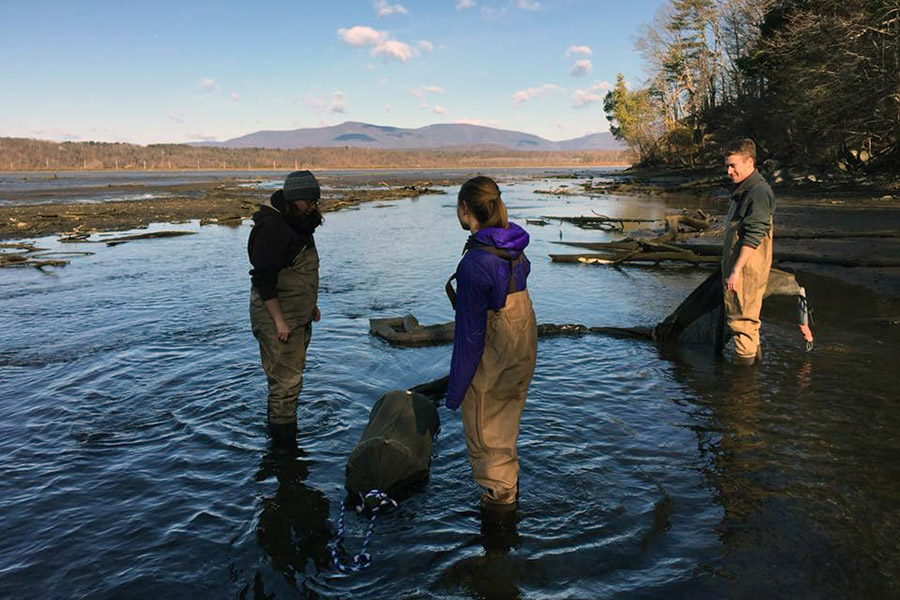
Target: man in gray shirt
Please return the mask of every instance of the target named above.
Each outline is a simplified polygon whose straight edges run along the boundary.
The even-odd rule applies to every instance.
[[[726,323],[735,341],[732,364],[750,366],[762,359],[759,342],[760,314],[772,261],[772,224],[775,207],[775,199],[771,188],[755,167],[756,153],[755,143],[746,137],[731,141],[724,149],[725,163],[729,177],[734,184],[727,218],[722,258]]]

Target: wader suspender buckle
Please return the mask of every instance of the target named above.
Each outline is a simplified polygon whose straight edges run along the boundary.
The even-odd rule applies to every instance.
[[[475,248],[486,251],[499,257],[509,262],[510,268],[510,277],[509,281],[508,294],[516,292],[515,268],[524,258],[524,252],[520,253],[515,259],[512,259],[509,252],[492,246],[475,246]],[[453,287],[452,282],[458,277],[455,272],[448,280],[445,286],[445,291],[452,306],[455,312],[457,304],[457,292]]]

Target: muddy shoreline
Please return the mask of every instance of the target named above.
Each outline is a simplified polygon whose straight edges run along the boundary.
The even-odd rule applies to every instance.
[[[119,231],[146,227],[152,223],[176,223],[199,219],[202,224],[215,223],[231,225],[251,216],[261,203],[267,200],[270,192],[247,186],[244,180],[228,180],[165,186],[145,185],[115,185],[57,190],[41,190],[22,194],[24,204],[0,205],[0,240],[18,240],[57,234],[64,235]],[[459,183],[449,179],[427,181],[402,176],[372,179],[357,176],[349,178],[319,177],[323,184],[330,187],[323,195],[321,206],[324,212],[351,208],[365,202],[382,201],[444,193],[437,187]],[[93,193],[139,192],[155,196],[151,199],[121,200],[92,203],[65,202],[67,198]],[[57,201],[46,202],[46,197]]]
[[[773,186],[777,203],[774,234],[776,266],[800,273],[809,273],[863,286],[889,297],[900,300],[900,266],[853,266],[826,263],[895,263],[900,261],[900,179],[885,177],[878,179],[811,181],[805,178]],[[693,196],[719,200],[723,213],[712,217],[720,222],[708,231],[693,238],[689,234],[681,237],[681,241],[705,244],[720,243],[723,227],[721,223],[729,199],[729,183],[719,169],[684,170],[631,168],[612,176],[612,182],[590,182],[569,185],[569,190],[556,190],[565,194],[614,195],[656,197],[667,200]],[[793,256],[808,257],[809,261],[778,261],[779,252]]]
[[[135,185],[103,186],[104,191],[139,192],[166,196],[143,200],[110,201],[90,204],[66,202],[67,198],[91,192],[91,188],[32,191],[26,193],[28,204],[0,205],[0,240],[25,240],[51,235],[77,235],[145,228],[152,223],[174,223],[198,220],[203,224],[237,225],[252,214],[270,193],[247,185],[247,180],[221,180],[175,185]],[[776,187],[775,249],[790,253],[849,262],[871,258],[890,260],[900,258],[900,192],[891,186],[814,186],[803,184]],[[472,174],[448,169],[425,174],[435,178],[423,180],[423,172],[322,174],[324,212],[351,209],[360,204],[443,193],[442,187],[459,185]],[[688,173],[627,170],[611,177],[605,172],[602,183],[570,184],[571,193],[634,195],[669,197],[689,195],[714,197],[727,202],[727,189],[721,176],[713,170]],[[805,263],[779,263],[779,267],[821,275],[864,286],[900,299],[900,267],[847,266]],[[592,170],[519,173],[512,169],[491,173],[506,182],[533,178],[586,181]],[[700,240],[704,243],[715,242],[715,229]]]

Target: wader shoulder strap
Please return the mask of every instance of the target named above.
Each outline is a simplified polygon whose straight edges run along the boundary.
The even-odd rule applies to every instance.
[[[524,252],[520,253],[517,257],[513,259],[508,251],[491,246],[474,246],[475,249],[483,250],[504,259],[509,262],[510,268],[510,276],[509,280],[508,293],[512,293],[516,292],[515,267],[521,263],[525,256]],[[455,312],[457,304],[457,292],[453,287],[452,282],[458,277],[455,272],[448,280],[445,286],[445,291]]]
[[[457,304],[457,293],[452,284],[453,281],[457,278],[457,274],[455,272],[448,280],[445,286],[445,291],[451,304],[454,311],[456,310]]]

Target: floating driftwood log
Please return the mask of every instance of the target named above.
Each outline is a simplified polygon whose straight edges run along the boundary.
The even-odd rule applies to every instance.
[[[154,239],[176,237],[190,235],[195,235],[194,231],[157,231],[145,233],[95,240],[90,240],[91,234],[87,233],[77,234],[61,237],[59,241],[65,243],[104,243],[109,246],[113,246],[133,241],[149,239]]]
[[[39,269],[50,266],[54,267],[58,267],[67,265],[69,261],[57,259],[39,259],[24,254],[12,253],[2,253],[0,256],[0,268],[18,268],[31,267]]]
[[[23,252],[0,252],[0,268],[16,268],[31,267],[39,269],[46,267],[58,267],[67,265],[69,261],[58,257],[63,256],[72,256],[91,255],[93,252],[53,252],[37,246],[32,242],[0,243],[0,249],[4,250],[8,249],[19,250]]]
[[[579,324],[538,324],[538,338],[570,336],[599,335],[621,338],[648,340],[663,344],[693,344],[721,350],[725,342],[723,311],[723,291],[721,270],[716,268],[666,319],[652,327],[591,327]],[[454,322],[428,326],[419,325],[418,320],[411,316],[387,319],[370,319],[370,333],[383,339],[396,346],[428,346],[452,343]],[[806,308],[805,292],[792,273],[771,268],[765,297],[777,295],[798,297],[801,314],[805,314]],[[812,347],[812,334],[801,316],[801,331],[806,339],[807,347]],[[427,395],[441,390],[412,389]]]
[[[454,322],[426,326],[420,325],[417,319],[411,315],[403,317],[394,318],[370,319],[370,333],[387,341],[393,345],[411,346],[424,345],[433,345],[452,342],[453,338]]]
[[[454,322],[423,326],[419,324],[417,319],[412,314],[404,317],[376,319],[370,319],[370,334],[383,339],[392,345],[408,347],[448,344],[453,342]],[[652,328],[589,327],[581,324],[538,324],[538,338],[561,337],[577,337],[590,334],[596,334],[617,337],[651,339]]]

